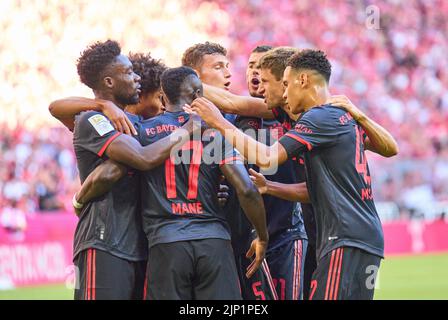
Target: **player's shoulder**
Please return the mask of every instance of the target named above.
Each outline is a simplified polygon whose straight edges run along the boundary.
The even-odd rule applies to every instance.
[[[81,113],[75,117],[75,127],[74,132],[76,136],[83,133],[86,134],[91,130],[95,129],[101,137],[105,134],[115,130],[112,125],[110,121],[103,113],[96,111],[86,111]]]
[[[338,120],[342,116],[347,113],[344,109],[328,104],[317,106],[312,108],[304,113],[300,119],[304,121],[308,121],[315,124],[324,123],[332,123]]]
[[[261,118],[242,116],[237,116],[234,123],[237,128],[245,130],[248,129],[254,129],[256,130],[261,129],[262,125],[262,120]]]
[[[88,110],[90,111],[85,111],[75,116],[75,122],[79,122],[80,123],[85,122],[90,120],[88,119],[104,119],[108,121],[110,120],[102,113],[98,111]]]

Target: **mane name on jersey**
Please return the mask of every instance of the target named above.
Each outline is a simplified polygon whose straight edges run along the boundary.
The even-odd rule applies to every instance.
[[[202,203],[200,202],[187,203],[183,202],[179,202],[175,203],[172,203],[172,213],[175,214],[181,215],[186,214],[203,214],[203,212]]]

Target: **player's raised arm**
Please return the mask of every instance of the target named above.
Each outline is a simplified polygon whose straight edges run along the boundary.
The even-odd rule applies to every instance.
[[[266,224],[266,215],[263,200],[255,185],[251,181],[246,169],[242,163],[236,163],[234,164],[222,164],[221,169],[227,180],[235,189],[241,206],[245,214],[255,229],[258,237],[252,244],[247,254],[248,258],[253,256],[255,253],[255,258],[249,266],[246,275],[249,279],[260,266],[264,260],[268,242],[268,232]]]
[[[75,116],[85,111],[95,111],[102,112],[109,119],[116,130],[128,134],[138,134],[132,124],[123,111],[110,101],[101,99],[93,99],[81,97],[69,97],[53,101],[49,106],[49,110],[53,117],[54,117],[60,121],[71,131],[73,131],[74,127]]]
[[[397,142],[387,130],[371,119],[351,102],[345,95],[338,95],[336,96],[332,96],[327,102],[342,108],[349,112],[351,115],[359,124],[363,128],[367,135],[365,142],[366,149],[374,152],[386,157],[391,157],[397,155],[399,150]]]
[[[172,148],[186,141],[195,128],[193,122],[195,117],[191,117],[189,121],[170,135],[150,145],[144,147],[135,139],[127,135],[124,135],[114,129],[107,118],[102,114],[94,111],[82,113],[76,120],[74,134],[74,142],[75,148],[79,148],[85,151],[96,154],[100,157],[104,155],[113,160],[139,170],[149,170],[163,163],[169,156]],[[197,118],[196,122],[200,123]]]
[[[80,190],[75,194],[73,204],[75,208],[75,213],[79,216],[84,205],[92,200],[105,194],[111,190],[114,184],[124,176],[127,172],[127,167],[110,159],[108,159],[93,170],[85,180],[82,185]]]
[[[272,169],[278,165],[284,163],[287,159],[287,154],[283,146],[277,142],[271,146],[266,145],[257,141],[239,130],[222,116],[222,114],[216,106],[208,100],[204,98],[199,98],[194,100],[191,106],[187,106],[184,108],[186,112],[198,114],[209,126],[218,130],[233,146],[236,149],[247,159],[249,163],[254,163],[261,168],[266,169]]]
[[[266,194],[270,195],[286,200],[296,202],[306,203],[310,203],[309,195],[307,189],[306,182],[299,183],[295,184],[286,184],[268,180],[264,175],[252,169],[249,169],[250,177],[258,189],[261,194]]]
[[[203,83],[204,96],[212,102],[225,113],[230,113],[245,116],[262,118],[269,119],[273,119],[274,115],[272,111],[268,109],[266,103],[260,98],[256,98],[248,96],[241,96],[233,94],[226,90],[211,86]]]
[[[195,117],[191,117],[185,125],[175,131],[170,135],[152,144],[143,147],[135,139],[125,135],[121,135],[112,141],[105,151],[105,153],[109,158],[142,171],[150,170],[162,164],[170,155],[171,150],[176,146],[180,146],[187,141],[195,128],[193,123]]]

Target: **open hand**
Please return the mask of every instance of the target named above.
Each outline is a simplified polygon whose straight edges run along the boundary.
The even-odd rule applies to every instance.
[[[265,194],[267,191],[267,181],[264,175],[250,168],[249,171],[251,180],[252,180],[256,187],[257,187],[260,194]]]
[[[348,97],[344,95],[334,95],[329,98],[326,102],[327,103],[342,108],[351,114],[355,121],[359,121],[363,116],[364,118],[364,113],[352,103]]]
[[[111,101],[104,100],[101,104],[102,106],[102,111],[107,118],[108,118],[115,129],[120,132],[130,135],[137,135],[137,132],[132,123],[128,118],[123,110],[118,107]]]
[[[257,237],[256,239],[252,241],[251,246],[247,252],[246,255],[247,258],[251,258],[255,253],[255,257],[253,260],[247,268],[246,277],[249,278],[253,276],[253,275],[258,269],[263,262],[265,257],[265,254],[267,249],[267,245],[268,245],[267,241],[263,241],[261,240]]]
[[[210,101],[205,98],[201,97],[196,99],[189,105],[184,105],[184,111],[190,114],[196,114],[200,116],[210,127],[215,128],[219,120],[225,120],[221,113],[219,109]]]

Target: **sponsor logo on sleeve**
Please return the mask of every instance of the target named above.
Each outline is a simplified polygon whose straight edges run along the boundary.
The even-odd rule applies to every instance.
[[[114,129],[110,122],[105,116],[98,114],[91,116],[88,120],[100,136],[103,136],[108,133],[114,130]]]

